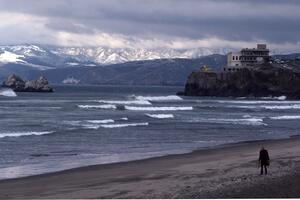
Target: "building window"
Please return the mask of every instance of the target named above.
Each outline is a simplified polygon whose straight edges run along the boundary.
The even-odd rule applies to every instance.
[[[233,55],[232,60],[235,60],[235,57]]]

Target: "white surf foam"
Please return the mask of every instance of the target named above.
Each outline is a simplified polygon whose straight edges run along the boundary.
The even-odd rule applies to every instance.
[[[183,100],[182,98],[176,95],[170,95],[168,96],[136,96],[134,97],[138,100],[147,101],[174,101]]]
[[[181,107],[139,107],[129,106],[125,106],[125,109],[129,110],[138,111],[178,111],[193,110],[193,107],[189,106]]]
[[[50,134],[54,132],[55,131],[43,131],[41,132],[32,131],[28,132],[8,132],[0,133],[0,138],[9,137],[15,137],[26,136],[37,135],[41,135]]]
[[[228,106],[226,107],[233,108],[237,108],[250,109],[259,109],[262,107],[260,106],[241,106],[236,105],[232,106]]]
[[[114,123],[115,121],[111,119],[107,119],[103,120],[85,120],[89,123],[96,124],[101,124]]]
[[[0,91],[0,96],[12,97],[16,97],[18,95],[11,89],[3,89],[1,90]]]
[[[260,106],[266,109],[274,110],[278,110],[293,109],[300,109],[300,104],[296,105],[298,104],[293,104],[295,105],[283,105],[277,106],[279,105],[273,106]]]
[[[174,115],[172,114],[145,114],[148,116],[152,118],[164,119],[169,118],[174,118]]]
[[[108,105],[78,105],[79,108],[90,109],[96,108],[99,109],[114,109],[118,108],[114,105],[106,104]]]
[[[120,119],[127,121],[129,119],[126,117],[124,117]]]
[[[300,101],[280,101],[272,100],[274,101],[260,100],[256,101],[252,100],[253,101],[249,100],[219,100],[217,101],[210,101],[213,102],[221,103],[238,104],[290,104],[294,103],[295,104],[299,103],[300,105]],[[202,103],[201,100],[200,102]]]
[[[286,115],[282,116],[270,117],[270,119],[279,120],[283,120],[296,119],[300,119],[300,118],[299,114],[298,116],[294,115],[296,116],[291,116]]]
[[[57,106],[53,106],[51,107],[39,107],[37,108],[44,109],[62,109],[62,107]],[[36,108],[38,107],[34,107],[32,108]],[[26,108],[28,108],[27,106]]]
[[[268,125],[264,123],[262,118],[248,118],[242,119],[218,118],[198,118],[196,119],[189,120],[189,122],[194,122],[211,123],[232,124],[249,125]]]
[[[283,100],[281,101],[286,100],[287,97],[282,95],[283,96],[273,97],[261,97],[261,99],[270,99],[281,100]]]
[[[143,123],[134,123],[118,124],[110,124],[100,125],[100,127],[107,128],[120,128],[134,126],[147,126],[150,124],[147,122]]]
[[[111,119],[105,119],[103,120],[91,120],[75,121],[64,121],[64,123],[72,126],[81,127],[87,129],[97,129],[101,126],[98,124],[105,124],[114,123],[115,121]]]
[[[100,126],[101,125],[89,124],[83,124],[82,127],[86,129],[98,129]]]
[[[64,124],[75,126],[80,126],[81,121],[77,121],[73,120],[74,121],[63,121]]]
[[[294,104],[292,105],[275,105],[273,106],[269,105],[271,106],[265,105],[256,105],[258,106],[252,105],[244,105],[246,106],[236,105],[227,106],[225,107],[231,108],[235,108],[252,109],[259,109],[276,110],[281,110],[296,109],[300,109],[300,104]]]
[[[274,97],[271,96],[265,97],[254,98],[254,99],[258,99],[273,100],[282,100],[282,101],[287,99],[287,97],[283,95],[282,96]],[[248,99],[248,97],[238,97],[235,99]]]
[[[122,101],[106,100],[100,100],[97,102],[101,103],[110,104],[128,105],[134,104],[137,105],[151,105],[151,103],[149,101],[145,100],[126,100]]]

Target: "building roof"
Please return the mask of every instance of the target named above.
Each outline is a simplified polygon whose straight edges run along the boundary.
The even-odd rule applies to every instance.
[[[250,49],[248,48],[244,48],[240,50],[243,51],[269,51],[269,49],[258,49],[254,48]]]

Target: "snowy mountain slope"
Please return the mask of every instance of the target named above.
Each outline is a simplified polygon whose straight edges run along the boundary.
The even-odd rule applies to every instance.
[[[90,47],[86,48],[82,47],[75,47],[71,48],[67,47],[57,48],[57,54],[63,54],[66,56],[71,56],[83,59],[92,61],[99,64],[114,64],[127,62],[134,61],[147,60],[164,59],[185,58],[189,59],[190,58],[198,58],[204,56],[215,54],[220,54],[226,53],[230,51],[229,49],[220,49],[216,50],[204,48],[198,49],[181,50],[163,49],[156,49],[152,50],[146,49],[128,49],[130,48],[122,49],[114,49],[102,47]]]
[[[14,53],[6,51],[5,51],[1,53],[0,56],[0,62],[5,63],[12,63],[10,62],[16,63],[21,62],[19,63],[24,63],[26,62],[21,59],[25,57],[22,55],[18,55]]]
[[[146,49],[132,49],[128,48],[122,49],[116,49],[101,47],[62,47],[43,45],[11,45],[9,46],[0,46],[0,63],[17,63],[31,66],[41,70],[52,68],[73,67],[89,66],[106,65],[145,60],[165,59],[184,58],[197,58],[208,55],[215,54],[223,54],[231,50],[229,49],[213,49],[203,48],[183,50],[161,49],[156,49],[152,50]]]
[[[79,58],[74,58],[70,56],[62,54],[56,54],[52,52],[52,49],[46,47],[34,45],[15,45],[13,46],[0,46],[0,64],[12,63],[16,63],[42,70],[46,70],[47,69],[64,67],[68,66],[68,63],[75,63],[82,64]],[[84,61],[85,64],[90,62]]]

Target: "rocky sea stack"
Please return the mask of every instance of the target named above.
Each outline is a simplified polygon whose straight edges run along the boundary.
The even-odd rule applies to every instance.
[[[4,81],[2,85],[3,87],[7,87],[12,89],[16,92],[53,92],[53,88],[49,86],[49,82],[48,81],[44,76],[40,76],[37,80],[25,81],[20,77],[14,74],[8,76],[6,80]]]
[[[229,73],[221,72],[208,72],[200,71],[191,73],[188,78],[187,82],[185,86],[185,90],[182,94],[190,96],[206,96],[229,97],[255,97],[278,96],[285,96],[292,99],[300,99],[300,73],[298,70],[280,67],[275,66],[271,64],[262,64],[264,65],[257,66],[252,69],[244,68],[238,71]]]

